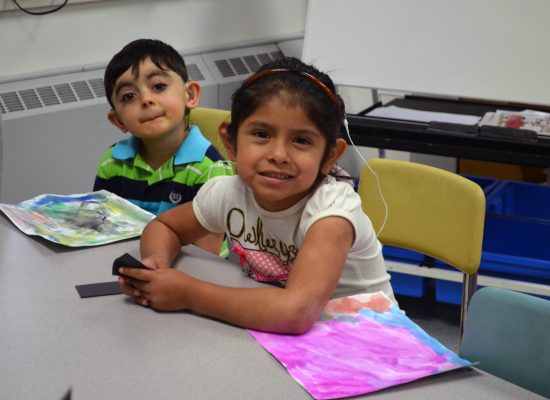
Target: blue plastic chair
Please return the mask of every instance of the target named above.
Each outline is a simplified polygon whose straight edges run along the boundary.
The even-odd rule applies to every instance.
[[[550,301],[548,300],[510,290],[492,287],[484,287],[474,293],[469,306],[464,333],[459,352],[460,356],[476,363],[477,368],[539,394],[550,398]]]

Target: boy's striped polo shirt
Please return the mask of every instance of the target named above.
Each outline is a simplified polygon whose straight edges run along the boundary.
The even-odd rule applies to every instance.
[[[154,170],[144,161],[139,152],[140,140],[133,136],[117,143],[106,151],[100,162],[93,190],[105,189],[130,201],[140,207],[156,215],[176,206],[192,200],[202,185],[209,179],[216,176],[234,174],[232,166],[226,162],[222,162],[223,158],[215,148],[202,134],[197,126],[192,125],[186,138],[173,157],[158,169]]]

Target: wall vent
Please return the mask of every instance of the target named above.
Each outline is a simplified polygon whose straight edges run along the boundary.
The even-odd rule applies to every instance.
[[[214,62],[218,72],[222,77],[227,78],[240,76],[241,77],[250,75],[257,71],[261,65],[283,57],[283,53],[280,51],[273,51],[271,52],[263,52],[256,54],[243,55],[235,57],[231,57],[215,59]],[[243,48],[236,51],[242,52]]]
[[[105,92],[103,79],[101,78],[98,78],[94,79],[90,79],[88,82],[96,97],[105,97]]]
[[[90,71],[58,75],[48,77],[22,80],[0,84],[0,109],[5,120],[43,113],[68,107],[79,107],[88,104],[96,104],[105,102],[102,77],[103,70]]]
[[[3,110],[5,106],[6,112],[11,112],[20,111],[25,109],[17,93],[18,92],[7,92],[5,93],[0,93],[0,98],[3,102]]]
[[[226,109],[230,109],[231,97],[234,91],[239,87],[243,80],[258,70],[259,67],[267,62],[282,58],[284,55],[277,45],[272,44],[250,47],[207,53],[201,55],[212,74],[219,84],[219,108]]]
[[[38,87],[36,90],[44,105],[44,106],[48,106],[60,104],[60,101],[55,92],[51,86],[45,86],[41,87]]]
[[[205,79],[200,67],[195,63],[196,64],[186,64],[187,70],[188,70],[188,74],[190,79],[198,82],[204,81]]]
[[[55,111],[64,106],[80,107],[89,104],[105,103],[105,92],[103,82],[103,68],[91,71],[63,74],[42,78],[31,78],[20,81],[0,83],[0,110],[5,120],[44,112]],[[267,45],[216,52],[199,55],[184,56],[189,74],[190,79],[197,81],[203,86],[203,92],[201,98],[201,105],[207,107],[229,108],[230,95],[236,86],[220,90],[224,93],[209,91],[208,87],[225,83],[240,82],[253,73],[263,64],[285,56],[276,44]],[[226,96],[225,100],[219,100],[219,96]]]
[[[66,104],[86,102],[98,99],[105,101],[105,93],[103,81],[103,69],[86,73],[66,74],[61,77],[66,82],[53,83],[45,86],[44,78],[27,80],[19,82],[13,82],[5,84],[0,84],[0,110],[2,114],[6,114],[5,119],[15,116],[21,116],[21,112]],[[200,66],[196,62],[187,64],[190,79],[200,82],[205,81],[204,65]],[[78,79],[83,74],[93,76],[87,79]],[[49,81],[59,79],[56,77],[52,77]],[[15,89],[19,86],[25,88]]]

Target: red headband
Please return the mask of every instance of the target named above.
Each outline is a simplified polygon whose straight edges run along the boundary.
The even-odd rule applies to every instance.
[[[259,79],[265,76],[273,73],[284,72],[290,72],[294,73],[299,74],[306,77],[315,83],[323,89],[327,94],[330,98],[334,105],[338,108],[338,104],[337,99],[334,93],[322,82],[314,76],[306,72],[297,71],[289,69],[283,68],[276,69],[265,70],[255,74],[250,77],[243,83],[242,88],[249,86],[254,82]]]

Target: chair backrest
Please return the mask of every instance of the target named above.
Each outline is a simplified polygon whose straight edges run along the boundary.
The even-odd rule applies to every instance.
[[[436,258],[464,272],[464,288],[469,287],[462,299],[461,330],[469,298],[475,289],[475,284],[481,257],[485,211],[485,196],[479,185],[459,175],[438,168],[417,163],[390,159],[370,159],[362,168],[359,183],[358,192],[362,199],[362,207],[371,220],[381,243],[411,250]],[[382,199],[381,192],[387,205],[387,211]],[[378,178],[374,175],[369,166],[375,171]]]
[[[190,117],[190,123],[198,126],[203,134],[216,148],[224,158],[227,158],[227,153],[224,145],[219,135],[218,130],[221,123],[230,119],[230,111],[225,110],[201,107],[196,108],[191,110]]]
[[[475,367],[544,396],[550,398],[550,301],[527,294],[494,287],[486,287],[478,290],[472,298],[469,309],[464,333],[459,353],[463,357],[473,362],[480,362]]]

